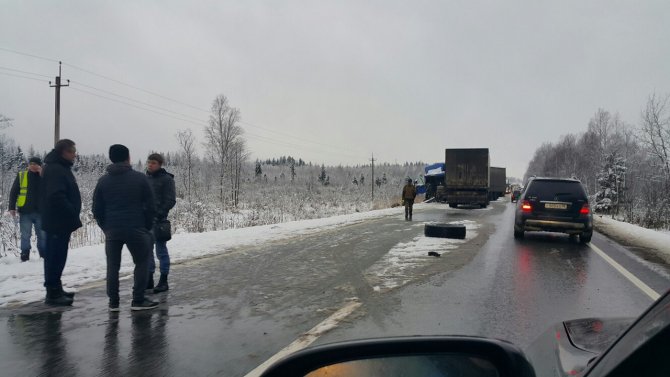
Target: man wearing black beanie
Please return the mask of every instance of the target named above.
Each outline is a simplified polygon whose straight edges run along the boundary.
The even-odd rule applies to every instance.
[[[144,174],[134,171],[130,164],[130,157],[128,148],[118,143],[109,147],[109,157],[112,162],[107,168],[107,173],[99,179],[93,195],[93,213],[95,218],[105,235],[105,249],[107,260],[107,290],[110,311],[119,311],[119,274],[122,248],[125,243],[135,263],[133,293],[131,310],[143,310],[157,307],[158,303],[145,299],[144,292],[148,277],[148,258],[153,246],[151,234],[155,212],[153,193]]]

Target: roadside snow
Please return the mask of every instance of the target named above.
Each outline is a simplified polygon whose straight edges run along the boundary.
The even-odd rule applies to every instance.
[[[168,244],[172,263],[182,262],[187,260],[226,253],[233,248],[289,238],[296,236],[307,235],[325,230],[361,222],[368,219],[401,214],[404,209],[399,207],[318,219],[306,220],[261,226],[200,233],[176,234]],[[16,258],[0,258],[0,307],[19,305],[44,299],[43,278],[43,261],[33,252],[30,261],[22,263]],[[106,275],[106,264],[104,243],[70,250],[62,279],[64,286],[75,289],[105,279]],[[131,275],[134,266],[130,255],[124,247],[120,276]],[[414,207],[420,208],[420,203]],[[122,289],[128,289],[122,285]]]
[[[632,246],[646,249],[662,258],[670,264],[670,232],[666,231],[659,231],[645,228],[632,224],[601,216],[594,216],[594,222],[597,230],[615,239],[620,240]]]

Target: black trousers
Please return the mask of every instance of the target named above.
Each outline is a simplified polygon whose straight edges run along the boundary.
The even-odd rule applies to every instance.
[[[61,277],[67,260],[68,250],[71,233],[57,234],[51,233],[47,233],[46,250],[44,254],[44,269],[45,281],[44,286],[47,288],[57,288],[62,287]]]
[[[126,245],[133,259],[135,265],[134,272],[133,301],[140,302],[144,300],[144,292],[146,288],[148,277],[148,258],[153,246],[153,239],[149,231],[143,228],[121,228],[105,230],[105,249],[107,260],[107,294],[110,300],[118,302],[119,298],[119,272],[121,264],[121,255],[124,244]]]
[[[413,199],[404,199],[405,213],[405,218],[411,218],[412,216],[412,212],[414,201]]]

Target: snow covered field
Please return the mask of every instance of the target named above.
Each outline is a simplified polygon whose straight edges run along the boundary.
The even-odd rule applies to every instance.
[[[402,215],[404,207],[393,208],[318,219],[297,221],[278,224],[199,233],[176,234],[169,243],[170,254],[173,264],[196,258],[226,253],[233,248],[253,244],[284,239],[300,235],[305,235],[370,219],[393,215]],[[30,261],[22,263],[16,258],[0,258],[0,307],[16,305],[42,300],[44,296],[43,279],[43,263],[36,254],[32,254]],[[63,276],[63,283],[66,288],[75,290],[97,281],[105,280],[106,266],[104,243],[70,250]],[[120,276],[132,274],[133,264],[129,252],[124,249]]]

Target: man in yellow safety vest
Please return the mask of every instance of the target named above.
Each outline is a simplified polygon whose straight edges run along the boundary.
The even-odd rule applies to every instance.
[[[43,257],[46,246],[46,235],[42,229],[39,205],[40,199],[40,191],[42,164],[41,158],[36,157],[32,157],[26,170],[18,172],[17,176],[11,188],[9,200],[9,212],[14,218],[18,211],[21,237],[20,247],[21,251],[21,261],[28,261],[30,257],[32,228],[34,226],[37,239],[37,247],[40,257]]]

